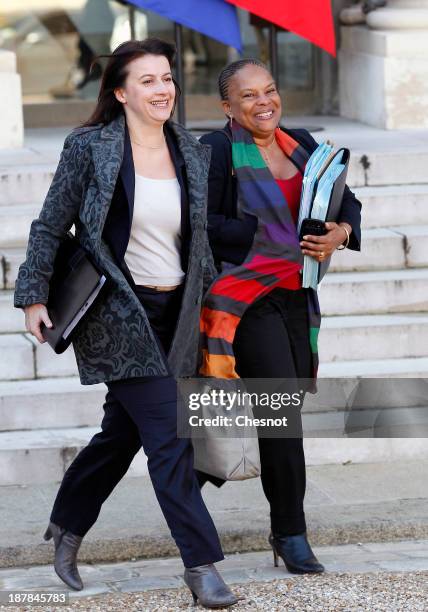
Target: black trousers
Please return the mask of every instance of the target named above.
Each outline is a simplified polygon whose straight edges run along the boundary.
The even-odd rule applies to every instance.
[[[216,562],[224,558],[214,524],[203,501],[193,467],[193,449],[189,440],[177,438],[177,398],[176,382],[172,376],[164,377],[149,377],[108,383],[108,387],[101,430],[77,456],[67,471],[58,492],[51,515],[52,521],[77,535],[84,536],[97,519],[103,503],[127,471],[135,455],[142,446],[147,456],[149,473],[158,501],[186,567],[191,567]],[[173,335],[181,301],[181,289],[171,292],[159,292],[145,288],[137,288],[137,294],[144,306],[162,348],[167,353]]]
[[[304,289],[295,291],[278,288],[273,290],[247,309],[237,329],[233,346],[236,362],[236,370],[241,378],[310,378],[312,374],[312,357],[310,345],[306,294]],[[261,478],[263,489],[270,506],[272,532],[277,536],[294,535],[302,533],[306,530],[304,507],[304,499],[306,484],[306,475],[303,442],[302,438],[259,438],[259,444],[261,464]],[[223,481],[198,472],[197,474],[200,485],[207,480],[220,487]]]

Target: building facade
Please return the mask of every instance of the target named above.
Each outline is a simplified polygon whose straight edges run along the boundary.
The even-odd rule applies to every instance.
[[[117,0],[2,0],[0,7],[0,48],[16,53],[17,71],[21,77],[25,127],[36,127],[75,124],[87,117],[97,95],[102,64],[96,62],[90,73],[90,66],[97,56],[110,53],[117,45],[131,37],[131,31],[138,38],[157,36],[174,41],[174,24],[150,11],[132,10]],[[334,113],[338,111],[337,63],[335,59],[303,39],[287,31],[278,31],[279,66],[279,82],[288,114]],[[217,75],[222,66],[237,56],[234,50],[184,27],[184,52],[186,107],[188,122],[223,117],[217,98]],[[268,29],[262,21],[250,15],[247,11],[238,10],[244,47],[243,57],[257,57],[268,62]],[[334,0],[333,5],[336,23],[341,9],[348,3],[344,0]]]

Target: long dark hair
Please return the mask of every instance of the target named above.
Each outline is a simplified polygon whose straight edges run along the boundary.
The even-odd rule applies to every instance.
[[[117,100],[114,94],[114,90],[123,86],[128,74],[127,65],[135,59],[147,55],[165,56],[172,68],[175,56],[175,46],[158,38],[153,37],[140,41],[131,40],[121,44],[114,50],[112,54],[99,56],[93,61],[97,61],[100,58],[109,58],[103,73],[98,97],[97,104],[92,114],[86,122],[81,125],[85,126],[92,126],[100,123],[105,124],[109,123],[123,113],[123,104]],[[181,92],[179,86],[173,78],[176,91],[176,101]],[[175,107],[175,102],[172,113],[174,113]]]

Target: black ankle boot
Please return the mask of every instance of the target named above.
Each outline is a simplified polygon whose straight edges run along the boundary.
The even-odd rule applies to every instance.
[[[237,603],[238,599],[229,588],[224,581],[213,564],[208,564],[190,568],[186,568],[184,574],[184,580],[192,594],[195,606],[198,602],[203,606],[207,608],[223,608],[228,607]]]
[[[53,537],[55,546],[55,552],[54,567],[55,571],[61,580],[71,588],[75,590],[82,590],[84,586],[78,571],[76,559],[78,550],[81,544],[83,538],[72,533],[50,522],[43,538],[47,541]]]
[[[310,546],[305,533],[297,535],[276,537],[271,533],[269,537],[269,542],[273,550],[275,567],[278,567],[278,557],[281,557],[288,571],[295,574],[303,574],[307,573],[311,574],[324,572],[325,568],[316,558]]]

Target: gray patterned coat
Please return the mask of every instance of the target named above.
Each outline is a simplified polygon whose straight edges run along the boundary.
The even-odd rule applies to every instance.
[[[58,167],[39,216],[32,224],[25,262],[20,267],[15,289],[15,307],[22,307],[37,303],[47,303],[53,264],[59,243],[74,223],[79,241],[92,255],[98,264],[112,279],[111,285],[79,325],[73,344],[82,384],[90,384],[143,376],[168,375],[168,367],[158,347],[145,312],[102,236],[104,226],[123,158],[125,131],[125,117],[121,116],[107,125],[76,129],[66,138]],[[184,160],[187,174],[191,235],[189,258],[182,304],[175,333],[168,358],[169,368],[175,376],[191,376],[195,374],[198,360],[199,320],[204,281],[206,286],[216,273],[206,234],[206,216],[207,182],[210,158],[210,147],[201,144],[179,125],[171,124]]]

